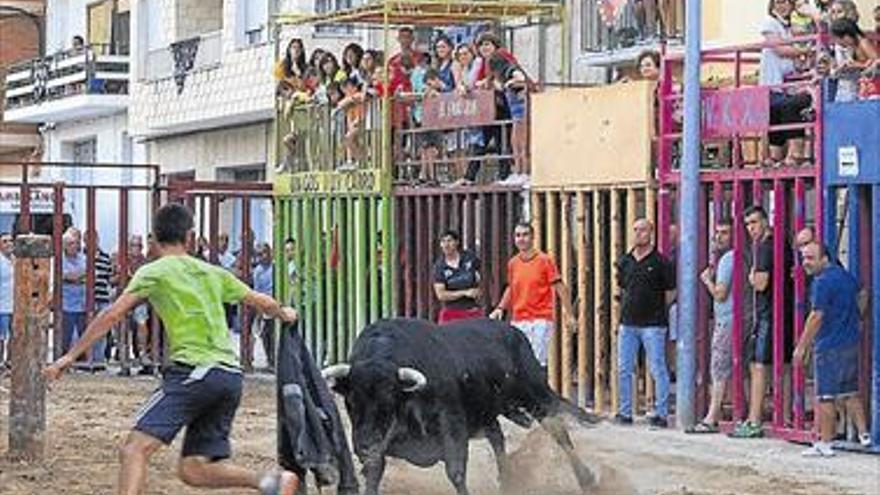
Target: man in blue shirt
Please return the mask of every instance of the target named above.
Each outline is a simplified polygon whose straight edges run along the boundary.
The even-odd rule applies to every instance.
[[[858,286],[854,278],[839,265],[831,263],[827,253],[821,245],[814,242],[802,247],[801,252],[805,271],[814,277],[811,289],[811,311],[807,319],[804,331],[794,352],[794,363],[804,362],[809,346],[813,346],[814,356],[816,396],[819,401],[820,440],[802,454],[811,457],[829,457],[834,455],[831,445],[836,421],[835,401],[843,401],[858,430],[860,443],[865,446],[870,445],[870,437],[867,431],[864,410],[859,397],[859,374],[860,340],[858,303]]]
[[[273,296],[274,290],[274,281],[272,251],[271,247],[265,243],[261,243],[256,247],[256,252],[258,261],[253,270],[253,288],[256,292],[270,296]],[[264,315],[259,321],[260,329],[260,336],[267,358],[270,370],[275,370],[275,330],[274,320]]]
[[[86,259],[82,252],[80,235],[71,228],[63,235],[62,277],[63,275],[62,292],[63,329],[62,350],[66,354],[71,348],[75,336],[81,337],[85,329],[86,269]]]

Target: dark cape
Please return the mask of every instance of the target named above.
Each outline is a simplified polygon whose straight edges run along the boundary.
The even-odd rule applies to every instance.
[[[320,486],[337,485],[337,493],[341,495],[357,494],[359,490],[352,457],[339,412],[332,394],[298,332],[298,324],[285,324],[280,333],[277,367],[277,386],[278,450],[279,463],[284,469],[296,472],[302,480],[308,471],[312,471]]]

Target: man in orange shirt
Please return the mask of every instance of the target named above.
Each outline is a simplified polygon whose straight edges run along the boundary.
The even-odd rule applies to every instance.
[[[547,349],[549,340],[554,330],[555,295],[559,297],[567,323],[572,329],[576,328],[576,321],[568,290],[561,277],[551,256],[534,248],[534,229],[529,223],[518,223],[514,230],[515,244],[519,252],[508,262],[508,285],[496,309],[490,314],[490,318],[501,319],[505,310],[511,310],[511,324],[521,330],[527,337],[538,360],[543,366],[547,366]]]

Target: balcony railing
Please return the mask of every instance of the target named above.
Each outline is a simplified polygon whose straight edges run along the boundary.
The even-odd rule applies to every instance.
[[[111,45],[90,45],[80,50],[68,50],[43,58],[33,59],[10,67],[7,72],[6,81],[6,111],[10,112],[78,95],[128,95],[129,59],[127,54],[112,54]]]
[[[419,185],[484,182],[496,177],[505,178],[511,173],[528,174],[528,134],[522,131],[527,123],[525,115],[515,119],[497,115],[495,93],[491,91],[473,91],[466,95],[447,93],[428,97],[412,94],[399,94],[390,101],[391,141],[394,179],[398,184]],[[368,98],[362,102],[336,109],[321,103],[297,104],[282,99],[278,117],[281,159],[279,171],[288,173],[346,171],[378,169],[382,166],[382,99]],[[525,99],[523,103],[526,110],[529,104]]]
[[[629,1],[585,0],[582,7],[581,18],[581,51],[586,52],[605,52],[623,49],[657,40],[661,38],[676,39],[682,37],[683,27],[677,24],[675,11],[661,13],[659,4],[654,21],[645,18],[647,13],[639,8],[640,3]],[[684,3],[674,0],[663,4],[666,8],[671,9]],[[663,26],[663,18],[670,20],[671,26]]]

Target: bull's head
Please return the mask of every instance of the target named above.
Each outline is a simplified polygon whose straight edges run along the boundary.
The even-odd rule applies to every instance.
[[[356,363],[355,365],[341,364],[324,369],[322,374],[333,390],[343,396],[352,426],[352,434],[355,453],[363,459],[373,453],[383,452],[394,433],[393,429],[402,406],[410,395],[423,389],[427,384],[427,379],[423,373],[411,367],[399,367],[385,360],[372,360]]]

